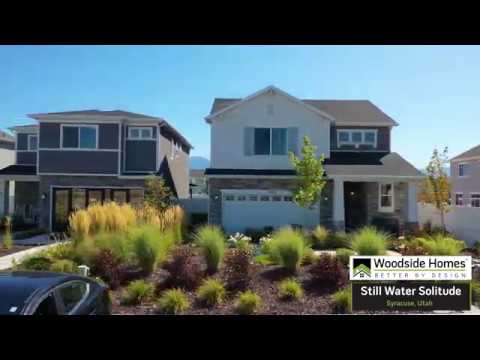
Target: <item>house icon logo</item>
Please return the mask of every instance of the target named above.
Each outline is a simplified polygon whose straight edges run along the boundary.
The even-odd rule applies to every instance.
[[[353,261],[353,277],[356,278],[370,278],[371,274],[371,259],[369,258],[354,258]]]

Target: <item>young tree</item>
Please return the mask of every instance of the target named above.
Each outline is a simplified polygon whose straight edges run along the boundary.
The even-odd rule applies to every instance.
[[[320,157],[316,157],[316,146],[313,145],[309,137],[305,136],[303,139],[303,145],[301,150],[302,158],[296,157],[291,151],[289,154],[291,162],[297,173],[297,188],[294,194],[294,201],[300,206],[304,208],[310,208],[318,202],[322,190],[326,183],[324,176],[324,169],[323,167],[324,157],[323,153]]]
[[[446,146],[441,154],[437,149],[434,149],[431,159],[426,169],[427,173],[427,177],[423,182],[419,191],[418,200],[422,202],[431,204],[440,212],[441,224],[442,228],[445,232],[445,215],[449,210],[449,202],[451,185],[445,172],[444,168],[448,162],[448,156],[447,158],[448,149]]]
[[[145,192],[145,203],[155,208],[160,211],[164,210],[171,204],[170,198],[172,194],[170,188],[165,184],[165,180],[161,177],[151,175],[146,179],[145,184],[146,187]]]

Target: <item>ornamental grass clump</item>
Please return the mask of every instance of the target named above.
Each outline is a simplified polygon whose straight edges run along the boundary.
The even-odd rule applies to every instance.
[[[235,312],[240,315],[250,315],[255,313],[259,311],[262,305],[262,300],[260,296],[249,290],[247,290],[239,295],[235,303]]]
[[[107,215],[104,206],[100,204],[93,204],[88,207],[86,211],[90,219],[91,225],[91,233],[95,234],[96,233],[102,232],[106,230],[107,219]]]
[[[62,273],[76,273],[77,271],[77,267],[75,263],[73,261],[65,259],[57,259],[59,260],[54,260],[50,267],[50,271]]]
[[[272,239],[269,244],[269,249],[270,255],[274,261],[284,267],[288,272],[296,272],[300,266],[303,258],[306,246],[304,237],[301,232],[288,228],[283,228],[274,233]]]
[[[128,220],[124,217],[120,206],[114,202],[109,202],[109,203],[102,205],[104,209],[106,216],[106,230],[110,232],[126,232],[128,228]]]
[[[288,279],[281,281],[280,284],[279,283],[278,288],[279,297],[284,300],[298,300],[302,298],[303,294],[303,290],[301,285],[297,280],[293,279]]]
[[[425,250],[428,255],[449,256],[447,255],[454,256],[459,255],[465,247],[465,243],[463,241],[457,240],[451,237],[440,234],[437,234],[427,238],[418,238],[416,239],[421,247]]]
[[[91,220],[89,215],[86,210],[79,210],[72,213],[69,217],[69,226],[70,232],[75,243],[77,243],[89,236],[90,232],[91,224]]]
[[[224,302],[226,296],[226,292],[225,288],[221,282],[215,279],[205,279],[202,284],[197,290],[197,298],[199,302],[209,307],[215,306]]]
[[[126,288],[122,297],[121,303],[125,305],[136,305],[141,303],[153,297],[154,293],[154,286],[144,280],[135,280],[130,283]]]
[[[327,242],[330,232],[324,227],[320,225],[319,225],[312,231],[311,236],[311,243],[313,248],[320,249],[325,249],[328,247]]]
[[[389,240],[389,236],[373,227],[364,227],[353,234],[352,239],[352,249],[359,255],[385,255],[387,248]]]
[[[12,227],[12,220],[10,216],[6,216],[3,222],[4,228],[3,243],[3,247],[8,250],[12,248],[13,244]]]
[[[222,263],[225,251],[226,245],[226,241],[223,233],[218,227],[214,226],[207,225],[200,228],[195,235],[195,239],[196,243],[201,249],[205,259],[207,266],[207,270],[210,274],[217,272],[220,267]]]
[[[332,296],[333,311],[336,313],[351,313],[352,305],[352,296],[350,287],[347,287],[334,293]]]
[[[184,312],[189,309],[190,303],[187,296],[185,292],[180,289],[171,289],[164,292],[158,300],[157,302],[158,310],[163,313],[170,314],[178,314]]]
[[[350,257],[355,255],[355,253],[353,250],[345,248],[338,248],[340,249],[336,249],[336,257],[344,266],[348,266],[350,261]]]

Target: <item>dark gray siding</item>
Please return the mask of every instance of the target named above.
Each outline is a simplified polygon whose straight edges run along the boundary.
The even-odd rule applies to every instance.
[[[0,140],[0,148],[3,149],[13,150],[15,146],[13,142]]]
[[[31,135],[35,135],[35,133],[28,134],[24,133],[20,133],[18,134],[17,135],[17,149],[20,150],[28,150],[28,136]]]
[[[37,152],[31,151],[27,151],[29,152],[17,152],[17,159],[16,163],[19,164],[24,164],[35,165],[37,160]]]
[[[56,123],[40,123],[39,131],[40,137],[40,148],[60,148],[60,124]]]
[[[143,141],[127,140],[125,152],[126,156],[125,171],[138,171],[142,172],[149,171],[156,171],[156,150],[156,141]]]
[[[118,149],[119,145],[118,143],[119,139],[119,132],[118,134],[119,124],[99,124],[99,149]]]
[[[346,126],[336,127],[332,126],[331,129],[330,136],[331,150],[335,150],[339,149],[337,143],[337,129],[358,129],[362,130],[369,129],[374,129],[378,131],[377,134],[378,138],[377,139],[377,148],[374,150],[386,151],[390,152],[390,128],[386,127],[354,127]],[[345,148],[340,148],[341,150]]]
[[[117,174],[118,168],[118,152],[102,151],[50,151],[39,151],[39,173],[69,173],[92,174]]]

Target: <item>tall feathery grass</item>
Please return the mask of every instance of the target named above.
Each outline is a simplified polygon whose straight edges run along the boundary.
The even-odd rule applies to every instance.
[[[308,246],[307,247],[306,241],[302,233],[289,227],[288,227],[277,230],[273,235],[269,245],[269,254],[275,262],[283,266],[287,270],[291,272],[296,272],[300,266],[306,250]]]
[[[374,227],[364,227],[353,234],[352,239],[351,245],[353,250],[359,255],[385,255],[389,241],[389,235],[378,230]]]

